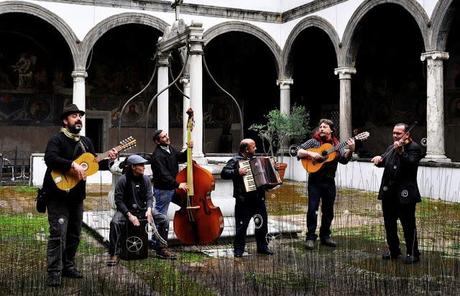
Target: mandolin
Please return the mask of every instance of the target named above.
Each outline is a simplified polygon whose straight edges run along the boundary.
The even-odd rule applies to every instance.
[[[323,156],[320,160],[306,158],[301,160],[303,167],[310,173],[314,173],[318,171],[325,163],[332,161],[337,157],[337,151],[341,149],[346,146],[346,141],[333,146],[331,143],[326,143],[317,148],[311,148],[306,150],[309,151],[316,152]],[[370,133],[368,132],[363,132],[351,138],[357,140],[361,140],[359,141],[365,140],[369,137]]]
[[[96,157],[91,153],[87,152],[82,154],[77,159],[73,160],[84,168],[87,176],[95,174],[99,169],[98,162],[108,158],[108,155],[111,149],[107,151]],[[51,175],[53,180],[58,188],[64,191],[68,191],[74,187],[78,184],[80,180],[68,171],[64,172],[57,170],[52,170]],[[113,148],[118,152],[126,150],[136,146],[136,141],[133,137],[129,137],[121,141],[119,145]]]

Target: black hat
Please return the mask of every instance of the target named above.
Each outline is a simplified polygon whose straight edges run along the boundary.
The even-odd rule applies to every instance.
[[[71,104],[66,106],[65,106],[61,115],[61,119],[63,119],[67,117],[69,115],[75,113],[79,113],[81,117],[82,116],[86,113],[84,111],[80,110],[79,109],[75,104]]]

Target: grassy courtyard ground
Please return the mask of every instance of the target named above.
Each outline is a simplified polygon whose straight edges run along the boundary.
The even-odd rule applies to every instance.
[[[249,254],[242,258],[206,256],[202,251],[232,249],[227,241],[204,247],[173,247],[179,258],[175,261],[160,260],[151,253],[148,259],[139,261],[123,261],[115,268],[105,267],[106,249],[85,231],[77,256],[77,264],[86,276],[80,280],[65,279],[62,287],[50,289],[44,286],[46,264],[45,255],[47,236],[47,216],[34,212],[33,203],[36,189],[28,187],[0,187],[0,295],[459,295],[460,288],[460,205],[426,199],[417,206],[417,224],[422,255],[421,263],[412,266],[404,265],[402,261],[383,262],[379,257],[385,249],[385,243],[381,209],[375,193],[363,191],[340,189],[336,202],[333,235],[340,245],[334,249],[318,245],[312,252],[304,248],[304,232],[295,238],[271,236],[270,246],[275,252],[275,256],[256,255],[254,242],[247,243]],[[306,195],[304,183],[289,183],[266,195],[270,218],[299,225],[305,230]],[[107,209],[106,192],[108,188],[96,187],[91,189],[84,207],[88,210]]]

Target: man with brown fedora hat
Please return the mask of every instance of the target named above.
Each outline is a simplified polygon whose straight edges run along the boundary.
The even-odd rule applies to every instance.
[[[48,276],[46,282],[47,286],[61,286],[61,277],[82,278],[82,274],[76,269],[74,259],[79,244],[83,214],[83,201],[86,196],[86,176],[84,167],[73,161],[86,151],[95,155],[95,149],[90,139],[79,134],[83,125],[81,118],[86,113],[73,104],[64,107],[61,115],[62,125],[60,132],[52,136],[47,145],[45,153],[45,161],[47,168],[43,184],[43,188],[47,196],[47,205],[49,228],[49,238],[47,248],[47,266]],[[53,170],[67,172],[80,180],[76,186],[67,191],[60,190],[51,176]],[[114,159],[117,155],[117,151],[113,148],[109,154],[109,158]]]

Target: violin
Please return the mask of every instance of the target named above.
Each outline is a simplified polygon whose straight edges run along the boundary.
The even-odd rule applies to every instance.
[[[401,153],[404,146],[412,142],[413,141],[411,137],[410,136],[410,131],[415,127],[418,122],[416,120],[406,131],[403,135],[398,141],[394,142],[392,149],[390,149],[382,155],[382,159],[384,159],[389,156],[392,152],[394,150],[395,150],[400,153]]]

